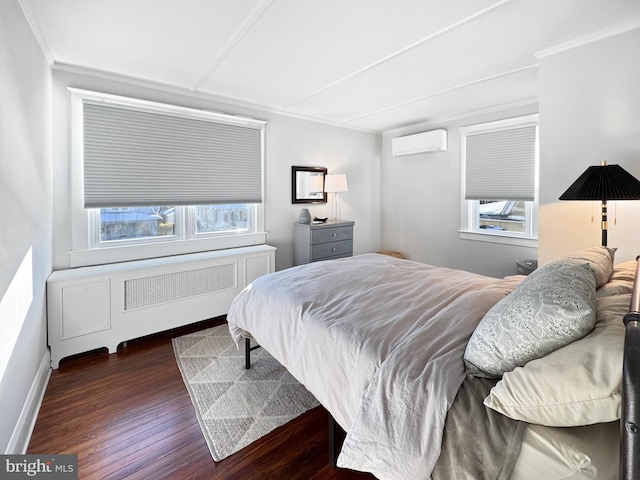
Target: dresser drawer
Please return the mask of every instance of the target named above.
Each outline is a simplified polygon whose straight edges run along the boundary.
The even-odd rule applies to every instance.
[[[353,231],[353,226],[338,226],[336,227],[315,229],[311,231],[311,244],[313,245],[325,243],[352,239]]]
[[[329,257],[333,257],[341,255],[344,256],[352,253],[352,240],[344,240],[342,241],[331,242],[327,243],[314,245],[311,248],[311,262]]]
[[[293,244],[294,250],[293,254],[294,265],[299,265],[323,260],[327,260],[351,256],[353,253],[353,230],[354,222],[342,220],[330,220],[323,224],[294,222],[294,240]]]

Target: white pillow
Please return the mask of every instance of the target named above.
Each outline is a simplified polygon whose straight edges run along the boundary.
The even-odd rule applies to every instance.
[[[522,366],[584,336],[593,328],[595,321],[595,281],[588,264],[578,264],[571,261],[554,261],[533,272],[509,295],[494,305],[483,318],[474,332],[466,348],[464,359],[468,373],[478,376],[499,377],[518,366]]]
[[[621,384],[625,328],[621,318],[629,311],[630,293],[597,299],[597,322],[592,332],[582,338],[524,366],[505,374],[492,390],[484,402],[486,406],[514,419],[542,425],[560,427],[577,426],[613,421],[620,418]]]
[[[611,248],[604,246],[596,246],[587,248],[561,256],[557,260],[573,261],[577,263],[588,263],[591,268],[593,274],[596,282],[596,289],[607,283],[612,272],[614,264],[614,256],[617,248]]]
[[[619,480],[620,426],[618,421],[571,428],[557,428],[532,425],[527,426],[520,454],[508,480],[553,479],[578,479]]]
[[[637,268],[637,260],[632,260],[616,265],[607,283],[601,287],[597,289],[596,294],[598,298],[605,296],[618,295],[632,292],[634,280]]]

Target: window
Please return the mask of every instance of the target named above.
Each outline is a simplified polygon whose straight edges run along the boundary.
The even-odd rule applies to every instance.
[[[200,205],[195,208],[195,235],[202,235],[227,232],[241,232],[248,231],[252,224],[252,220],[251,211],[248,205],[237,205]]]
[[[93,219],[90,225],[91,248],[111,247],[174,241],[202,238],[213,238],[217,236],[243,234],[251,232],[254,226],[252,205],[244,204],[231,204],[228,205],[168,206],[131,207],[121,207],[94,209],[89,213]]]
[[[105,208],[99,209],[98,215],[99,225],[99,244],[143,240],[158,238],[174,237],[176,232],[176,214],[174,206],[159,206],[157,207],[127,207]]]
[[[73,250],[71,254],[71,266],[89,265],[265,243],[263,209],[264,130],[266,122],[245,118],[69,88],[72,93],[72,121],[73,143],[72,166],[72,203]]]
[[[462,189],[461,238],[466,238],[524,245],[534,245],[537,237],[537,193],[538,139],[537,114],[498,121],[461,128],[462,156]]]
[[[478,201],[478,228],[481,229],[525,233],[526,206],[526,202],[521,201],[503,200],[496,201],[490,200]]]

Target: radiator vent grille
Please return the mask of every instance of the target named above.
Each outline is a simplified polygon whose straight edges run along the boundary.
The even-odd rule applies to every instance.
[[[124,283],[124,310],[130,310],[154,305],[234,287],[236,286],[236,263],[221,265],[198,269],[170,273],[127,280]]]

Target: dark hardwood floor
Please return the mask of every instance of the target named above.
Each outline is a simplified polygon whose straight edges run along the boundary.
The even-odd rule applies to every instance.
[[[80,479],[222,479],[226,480],[265,479],[346,480],[375,478],[370,475],[330,467],[328,460],[328,416],[321,406],[312,410],[274,431],[237,453],[218,463],[213,461],[200,429],[191,401],[174,358],[171,338],[219,324],[225,320],[219,318],[130,342],[116,353],[109,356],[105,351],[92,352],[64,360],[51,376],[27,453],[40,454],[78,454]]]

